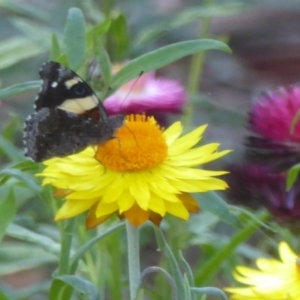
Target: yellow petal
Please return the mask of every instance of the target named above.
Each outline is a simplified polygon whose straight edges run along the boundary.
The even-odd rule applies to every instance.
[[[90,199],[92,200],[79,201],[75,201],[67,200],[57,212],[55,217],[55,221],[56,221],[68,218],[73,217],[82,213],[89,209],[96,201],[97,203],[97,199]]]

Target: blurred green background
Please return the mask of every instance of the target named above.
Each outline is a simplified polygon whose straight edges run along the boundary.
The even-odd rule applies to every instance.
[[[107,49],[113,63],[132,58],[164,45],[180,41],[202,37],[217,39],[228,43],[234,53],[230,54],[219,51],[210,51],[205,54],[205,60],[196,93],[190,94],[190,99],[195,105],[191,116],[193,124],[209,123],[206,141],[220,141],[223,148],[235,149],[235,153],[223,161],[223,165],[229,161],[243,161],[243,142],[249,104],[263,91],[280,86],[285,86],[299,82],[300,66],[300,2],[272,0],[256,1],[169,0],[87,1],[40,1],[8,1],[0,0],[0,73],[1,89],[15,84],[38,79],[38,71],[43,62],[48,61],[52,31],[61,38],[69,7],[81,7],[88,25],[96,25],[108,15],[112,16],[120,23],[119,30],[110,32],[110,37],[107,42]],[[8,237],[0,247],[0,272],[4,283],[15,288],[25,287],[33,283],[49,278],[53,268],[53,257],[38,249],[27,248],[23,243],[19,245],[18,259],[23,252],[25,260],[17,265],[24,270],[40,265],[32,257],[43,256],[46,267],[30,272],[15,274],[12,263],[2,263],[17,260],[12,251],[8,258],[11,241]],[[219,239],[223,237],[222,243],[226,243],[230,238],[226,236],[231,232],[231,228],[221,228],[217,220],[211,215],[202,214],[189,222],[189,234],[180,236],[180,229],[169,237],[180,249],[187,243],[186,252],[188,259],[192,266],[197,264],[200,256],[199,243],[204,244],[204,254],[218,248]],[[27,115],[32,112],[33,100],[38,91],[33,91],[0,101],[0,127],[6,137],[21,148],[23,122]],[[45,210],[45,204],[39,199],[32,200],[32,195],[24,196],[24,188],[16,192],[16,199],[19,192],[25,200],[18,203],[20,210],[18,221],[34,228],[35,222],[43,224],[38,229],[57,236],[51,225],[53,216]],[[157,75],[179,80],[187,87],[189,80],[192,58],[187,57],[157,71]],[[157,263],[158,259],[155,248],[147,238],[147,228],[145,228],[144,249],[144,257],[148,257],[144,264]],[[250,259],[260,254],[259,250],[245,246],[243,250]],[[7,157],[1,157],[1,164],[4,168],[8,163]],[[227,272],[221,279],[221,284],[230,277]],[[226,264],[234,264],[237,259],[232,257]],[[215,235],[208,231],[216,227]],[[28,251],[31,252],[31,261],[27,257]],[[170,226],[180,226],[171,222]],[[282,229],[285,236],[290,235]]]

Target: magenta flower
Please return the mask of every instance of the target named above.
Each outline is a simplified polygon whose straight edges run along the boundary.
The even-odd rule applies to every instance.
[[[147,114],[168,113],[181,113],[187,101],[186,93],[184,88],[178,81],[162,78],[155,78],[155,72],[148,72],[122,86],[118,91],[104,101],[104,105],[109,114],[115,114],[122,113],[120,114],[143,113]]]
[[[292,86],[287,89],[281,89],[277,92],[271,92],[263,96],[258,102],[254,104],[252,112],[250,116],[251,130],[271,140],[281,142],[294,142],[300,145],[300,122],[296,122],[295,128],[292,128],[292,123],[300,109],[300,88],[296,86]]]
[[[288,168],[300,160],[300,123],[297,119],[297,115],[300,109],[300,88],[297,86],[292,86],[287,89],[281,89],[277,92],[270,92],[264,95],[254,104],[250,113],[249,122],[249,128],[253,134],[247,140],[247,145],[254,149],[258,150],[257,154],[269,161],[274,160],[272,161],[284,168]]]

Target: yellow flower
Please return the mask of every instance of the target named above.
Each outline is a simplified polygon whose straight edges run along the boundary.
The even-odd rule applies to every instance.
[[[126,118],[126,124],[117,131],[115,138],[98,147],[90,147],[79,153],[62,158],[54,158],[44,162],[47,167],[38,176],[45,177],[43,185],[50,184],[57,188],[56,195],[65,196],[65,202],[56,214],[56,220],[73,217],[89,210],[86,227],[91,228],[103,222],[115,213],[121,218],[126,218],[137,227],[149,219],[158,226],[164,216],[168,213],[185,220],[189,219],[189,212],[198,212],[199,208],[198,204],[189,193],[204,192],[211,190],[222,190],[228,186],[224,181],[213,177],[227,173],[223,171],[211,171],[195,168],[225,155],[228,151],[215,152],[220,144],[213,143],[193,148],[200,140],[206,125],[197,128],[191,132],[180,137],[183,129],[180,122],[173,123],[167,130],[163,131],[156,122],[154,118],[143,115],[131,115]]]
[[[236,269],[237,273],[233,274],[236,280],[244,284],[248,285],[248,287],[227,288],[226,291],[232,294],[230,300],[300,300],[300,271],[299,258],[284,241],[279,244],[279,253],[281,260],[260,258],[255,262],[259,270],[254,269],[242,266],[238,266]]]

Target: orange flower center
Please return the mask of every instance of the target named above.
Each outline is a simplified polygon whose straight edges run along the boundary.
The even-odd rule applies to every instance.
[[[115,139],[110,140],[103,145],[99,146],[96,155],[96,159],[109,169],[121,172],[130,171],[138,171],[152,168],[161,163],[166,157],[168,152],[168,148],[164,137],[162,133],[162,130],[153,117],[147,117],[144,115],[128,115],[126,119],[125,125],[117,131]]]

